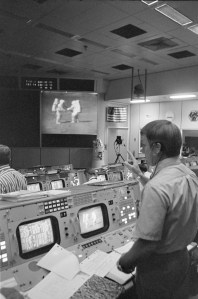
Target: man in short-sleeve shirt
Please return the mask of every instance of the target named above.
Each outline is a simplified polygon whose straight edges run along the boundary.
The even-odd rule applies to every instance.
[[[180,162],[179,155],[182,142],[180,131],[177,126],[170,122],[165,120],[158,120],[148,124],[141,130],[143,147],[146,159],[148,164],[155,167],[152,177],[146,184],[142,192],[140,211],[140,215],[136,222],[135,233],[137,240],[132,248],[124,255],[119,259],[118,268],[127,273],[131,272],[137,265],[137,275],[136,279],[138,298],[143,299],[184,299],[188,298],[187,286],[190,262],[186,246],[192,242],[196,234],[198,227],[198,179],[193,172]]]

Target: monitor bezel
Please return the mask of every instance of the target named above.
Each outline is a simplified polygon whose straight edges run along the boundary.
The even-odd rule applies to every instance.
[[[105,204],[104,203],[100,203],[100,204],[93,205],[84,207],[79,210],[77,215],[79,223],[79,228],[80,226],[79,212],[84,210],[88,210],[98,206],[101,207],[103,219],[103,224],[104,224],[102,228],[97,229],[86,233],[80,233],[81,237],[84,238],[88,238],[97,235],[101,233],[103,233],[107,231],[109,227],[109,217],[107,208]]]
[[[109,171],[108,175],[107,173],[108,181],[115,181],[113,180],[109,180],[110,174],[113,173],[113,174],[116,173],[116,174],[119,173],[120,175],[120,180],[116,180],[115,182],[121,182],[123,179],[123,175],[122,171]]]
[[[25,259],[29,259],[33,257],[38,256],[47,252],[57,243],[58,244],[60,244],[60,233],[58,221],[56,217],[52,216],[47,216],[45,217],[33,219],[26,221],[22,222],[17,226],[16,230],[16,234],[19,250],[19,254],[21,258]],[[53,233],[54,241],[53,243],[49,244],[37,249],[26,252],[23,252],[22,248],[22,244],[21,239],[19,228],[20,226],[45,220],[46,219],[50,219],[51,221],[52,229]]]
[[[40,190],[35,190],[38,191],[42,191],[43,190],[42,185],[42,183],[40,182],[34,182],[32,183],[28,183],[27,186],[32,185],[34,185],[39,184],[40,188]],[[27,189],[28,189],[28,188],[27,187]],[[31,190],[30,189],[30,191],[31,191]],[[33,190],[33,192],[34,192],[34,191]]]
[[[50,181],[50,190],[57,190],[52,188],[52,184],[53,182],[62,181],[62,186],[64,186],[58,189],[62,189],[65,188],[65,182],[63,178],[58,178],[60,179],[55,179]]]

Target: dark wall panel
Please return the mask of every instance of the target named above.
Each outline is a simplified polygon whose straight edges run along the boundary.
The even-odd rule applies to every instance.
[[[41,151],[41,165],[48,166],[65,165],[70,164],[69,153],[69,148],[42,148]]]
[[[40,148],[32,148],[27,147],[23,148],[11,148],[11,166],[16,169],[20,169],[29,168],[38,165],[40,165]]]
[[[73,147],[92,148],[93,146],[93,141],[96,140],[96,135],[77,135],[79,134],[72,135],[66,134],[68,135],[58,134],[43,134],[42,137],[42,147]]]
[[[40,147],[40,127],[39,123],[40,113],[40,91],[9,90],[4,89],[0,89],[0,143],[5,144],[11,147]]]
[[[95,81],[94,80],[78,79],[69,79],[61,78],[60,81],[59,86],[60,84],[60,90],[73,91],[88,91],[93,92],[94,90],[94,85]]]
[[[73,166],[75,168],[91,168],[92,162],[93,153],[93,149],[91,148],[80,148],[82,149],[77,148],[73,148],[71,149],[70,150],[70,162]]]

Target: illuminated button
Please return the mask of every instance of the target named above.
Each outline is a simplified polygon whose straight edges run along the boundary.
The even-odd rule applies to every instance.
[[[57,206],[60,206],[60,203],[57,203]]]
[[[53,209],[48,210],[51,212],[53,212]]]
[[[58,206],[58,211],[61,210],[60,206],[59,208]]]
[[[124,210],[125,210],[125,207],[121,208]]]
[[[5,258],[3,258],[2,261],[4,263],[8,261],[7,257]]]
[[[49,205],[49,208],[52,208],[52,205]]]
[[[3,254],[2,255],[2,259],[5,258],[7,258],[7,253]]]
[[[5,245],[5,241],[4,241],[0,242],[1,247],[3,245]]]
[[[45,209],[48,209],[50,207],[47,205],[46,204]]]

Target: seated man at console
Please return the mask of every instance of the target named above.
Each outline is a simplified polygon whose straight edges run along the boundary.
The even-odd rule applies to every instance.
[[[198,223],[198,179],[192,171],[180,162],[179,156],[182,143],[181,133],[178,127],[170,121],[164,120],[157,120],[149,123],[141,129],[141,134],[143,149],[148,165],[155,167],[150,179],[146,178],[140,170],[134,157],[130,156],[134,162],[131,166],[127,161],[124,165],[137,174],[144,185],[141,196],[140,212],[136,222],[135,231],[136,241],[131,249],[121,257],[117,264],[118,269],[126,273],[131,273],[136,266],[136,288],[139,299],[188,299],[188,285],[190,262],[187,246],[194,240],[197,231]]]
[[[0,194],[17,191],[20,190],[26,190],[27,188],[27,183],[25,177],[20,173],[9,166],[11,157],[11,152],[9,147],[5,145],[0,145]]]

